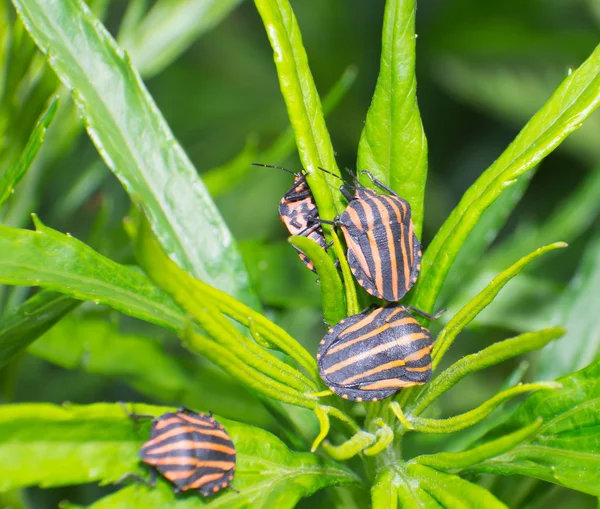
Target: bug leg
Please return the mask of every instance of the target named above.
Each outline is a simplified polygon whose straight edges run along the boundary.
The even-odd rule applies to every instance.
[[[234,492],[239,495],[240,493],[240,491],[236,489],[229,485],[228,484],[227,489],[228,489]]]
[[[295,200],[299,200],[305,198],[306,198],[312,195],[311,191],[301,191],[303,192],[293,193],[286,193],[284,196],[285,199],[290,201]]]
[[[372,304],[370,305],[359,312],[359,314],[362,314],[375,309],[378,307],[376,304]]]
[[[345,198],[349,201],[352,201],[354,198],[353,194],[356,188],[355,187],[345,184],[339,187],[340,191]]]
[[[180,406],[178,409],[178,413],[195,413],[194,411],[189,408],[184,406]]]
[[[127,408],[126,404],[122,402],[118,402],[118,403],[122,408],[129,418],[136,420],[141,419],[154,419],[155,417],[156,416],[145,414],[137,414],[132,412]]]
[[[389,187],[384,184],[378,179],[369,171],[368,170],[364,170],[360,173],[367,175],[373,183],[381,189],[395,196],[398,196],[396,192]]]
[[[406,306],[407,309],[429,320],[433,320],[438,319],[441,315],[447,311],[447,309],[443,309],[437,312],[436,314],[432,315],[412,306]]]
[[[139,483],[143,484],[149,487],[155,487],[157,480],[157,473],[153,468],[150,472],[150,480],[145,479],[139,475],[133,473],[129,473],[124,475],[120,478],[113,483],[115,484],[121,484],[128,480],[132,480]]]

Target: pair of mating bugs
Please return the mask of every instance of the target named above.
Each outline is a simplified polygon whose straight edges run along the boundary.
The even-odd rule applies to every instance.
[[[379,181],[369,172],[363,171],[383,193],[361,186],[356,180],[354,186],[344,184],[339,189],[349,202],[343,213],[332,222],[319,218],[317,206],[306,180],[307,172],[294,173],[284,168],[268,165],[256,164],[260,166],[275,167],[294,174],[294,183],[279,204],[280,217],[292,235],[301,235],[312,239],[325,249],[327,245],[321,224],[329,224],[341,228],[347,247],[348,263],[359,284],[372,296],[395,303],[384,307],[371,308],[341,321],[330,330],[320,343],[317,358],[321,377],[332,391],[344,398],[356,401],[375,401],[391,396],[402,388],[426,383],[431,375],[431,351],[433,343],[430,333],[409,313],[409,309],[429,319],[438,317],[396,303],[407,293],[417,280],[421,261],[421,244],[415,233],[409,203]],[[299,251],[299,256],[308,268],[314,271],[314,265],[303,252]]]

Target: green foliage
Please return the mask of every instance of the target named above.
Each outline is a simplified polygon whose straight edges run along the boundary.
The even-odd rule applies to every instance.
[[[34,285],[55,290],[76,299],[93,301],[98,304],[105,304],[130,315],[175,330],[180,330],[186,322],[186,317],[169,296],[153,284],[144,273],[136,269],[120,265],[100,255],[86,245],[72,237],[64,235],[44,226],[36,219],[37,231],[21,230],[0,226],[0,281],[5,284],[20,285]]]
[[[594,111],[600,102],[600,47],[597,47],[590,57],[562,83],[545,105],[531,119],[507,149],[479,178],[464,195],[460,202],[439,230],[423,257],[421,273],[411,300],[411,304],[428,311],[432,310],[447,274],[462,245],[483,213],[510,185],[514,185],[521,176],[533,168],[568,136],[579,128],[584,120]]]
[[[149,428],[149,421],[136,423],[127,413],[133,411],[145,415],[159,415],[171,409],[138,404],[127,408],[118,404],[99,404],[84,406],[66,405],[62,407],[43,404],[4,406],[0,413],[0,455],[2,462],[0,489],[10,489],[37,484],[55,486],[95,481],[112,483],[129,473],[145,474],[137,455]],[[293,507],[298,500],[325,486],[359,484],[358,478],[350,471],[341,466],[309,454],[292,452],[276,437],[258,428],[219,418],[236,445],[237,459],[234,485],[240,490],[240,494],[230,491],[222,494],[208,507],[232,507],[261,506]],[[173,489],[146,490],[141,487],[132,487],[119,493],[116,500],[121,504],[141,504],[147,498],[150,507],[158,507],[159,501],[174,501]],[[205,506],[199,496],[182,503],[183,507]],[[31,458],[35,458],[37,468],[31,468]],[[115,502],[110,498],[100,504]]]
[[[46,51],[52,47],[50,63],[65,85],[71,89],[91,137],[107,165],[121,181],[135,202],[142,204],[158,237],[172,256],[188,270],[256,306],[241,259],[229,232],[189,160],[177,142],[131,64],[106,30],[94,17],[82,1],[40,3],[27,1],[14,3],[25,25],[40,48]],[[213,243],[197,243],[197,238],[215,238]],[[194,210],[196,221],[187,221],[189,210]]]
[[[42,145],[48,128],[51,123],[56,112],[57,102],[55,98],[50,105],[39,121],[32,133],[17,163],[12,168],[6,169],[0,179],[0,208],[10,197],[15,187],[25,174],[31,165]]]
[[[489,433],[488,437],[494,437],[528,425],[540,418],[544,421],[534,436],[520,444],[508,452],[489,459],[474,467],[475,471],[508,474],[521,474],[542,479],[595,495],[600,495],[600,455],[599,414],[598,410],[600,390],[599,376],[600,372],[600,362],[596,361],[582,370],[558,379],[563,387],[559,390],[534,394],[518,407],[509,420]]]
[[[0,321],[0,368],[6,365],[17,355],[54,325],[77,306],[79,302],[54,291],[43,291],[28,299],[25,303],[15,310],[6,314]]]
[[[137,454],[149,431],[149,420],[132,420],[128,413],[159,415],[171,408],[142,404],[95,403],[144,397],[154,403],[216,411],[238,450],[234,488],[204,499],[196,493],[177,495],[164,478],[154,487],[117,485],[68,507],[293,508],[306,496],[317,509],[373,508],[540,508],[537,498],[552,484],[600,497],[598,328],[596,322],[599,242],[584,235],[597,223],[600,171],[590,172],[573,191],[563,192],[564,168],[546,220],[531,213],[536,178],[548,171],[546,157],[585,122],[593,128],[598,117],[586,121],[600,103],[600,45],[562,83],[544,104],[533,96],[552,92],[537,76],[521,79],[512,72],[488,75],[457,54],[481,49],[461,37],[478,32],[473,10],[501,8],[459,0],[469,24],[449,6],[453,37],[424,37],[426,48],[441,45],[451,53],[431,74],[464,101],[522,123],[542,105],[500,157],[481,174],[498,147],[475,164],[478,177],[433,181],[432,214],[423,210],[428,164],[427,143],[420,111],[438,109],[416,92],[415,0],[386,0],[379,70],[369,112],[348,94],[357,71],[345,61],[326,60],[328,76],[315,58],[311,71],[300,27],[323,17],[298,4],[298,20],[288,0],[258,0],[239,9],[256,9],[273,51],[274,64],[291,129],[264,102],[246,125],[221,107],[240,108],[252,104],[251,85],[227,75],[230,88],[186,79],[174,62],[202,33],[211,39],[209,58],[228,73],[251,68],[265,93],[276,80],[256,64],[245,19],[225,28],[240,38],[208,32],[240,4],[239,0],[130,1],[114,40],[100,20],[106,15],[112,29],[118,9],[105,2],[13,0],[17,16],[0,0],[0,205],[4,205],[0,235],[0,413],[0,504],[30,507],[18,494],[23,488],[113,484],[127,473],[148,475]],[[374,302],[355,285],[337,229],[324,225],[328,250],[301,235],[284,241],[263,210],[277,222],[276,207],[290,176],[274,171],[265,178],[255,178],[251,161],[283,164],[296,149],[322,218],[331,220],[345,209],[337,160],[355,160],[354,150],[339,156],[332,145],[345,149],[337,111],[330,118],[331,136],[324,119],[344,98],[344,110],[360,110],[349,145],[358,145],[358,170],[368,169],[410,202],[417,232],[434,230],[436,216],[443,217],[444,192],[456,185],[466,191],[425,250],[417,286],[403,302],[432,312],[440,296],[451,305],[434,343],[431,381],[376,403],[350,403],[325,390],[314,354],[324,329]],[[569,144],[581,163],[596,167],[597,146],[580,136]],[[81,127],[68,100],[48,100],[70,93],[98,154],[74,145]],[[432,122],[430,139],[452,138],[453,123]],[[516,230],[500,235],[515,208],[529,210]],[[37,207],[52,229],[33,216],[35,230],[23,229],[25,215]],[[511,360],[543,350],[529,374],[527,360],[515,367]],[[202,180],[182,147],[201,155]],[[306,270],[292,246],[313,260],[317,276]],[[33,400],[91,400],[92,404],[29,403]],[[330,91],[321,105],[316,83],[329,80]],[[560,239],[574,243],[566,264],[557,249],[567,247]],[[77,383],[63,383],[55,395],[51,387],[74,372]],[[139,77],[153,76],[150,86],[163,115]],[[160,81],[172,71],[180,91]],[[585,254],[574,278],[566,285],[580,254]],[[511,0],[505,9],[534,9]],[[510,36],[522,42],[534,37],[517,31]],[[106,165],[126,190],[108,179]],[[114,389],[95,392],[99,380]],[[522,18],[506,22],[516,30]],[[202,52],[198,45],[183,60]],[[216,157],[214,146],[228,147]],[[223,116],[226,136],[217,126]]]
[[[333,149],[325,123],[320,99],[308,63],[308,59],[302,41],[300,29],[288,0],[255,0],[256,6],[263,20],[273,49],[282,94],[286,102],[288,114],[294,131],[300,160],[309,173],[307,178],[319,209],[320,217],[331,220],[336,212],[340,213],[344,208],[340,195],[332,192],[330,187],[339,186],[339,182],[332,176],[317,170],[320,166],[331,172],[339,175]]]
[[[359,144],[357,165],[360,170],[368,169],[381,181],[387,184],[411,204],[413,220],[416,234],[420,237],[423,219],[423,208],[425,185],[427,174],[427,143],[416,99],[415,52],[416,39],[415,28],[416,0],[395,0],[386,2],[386,8],[384,20],[380,70],[376,88]]]
[[[241,0],[190,0],[183,2],[174,2],[170,0],[162,0],[155,3],[142,19],[138,19],[140,10],[144,7],[145,2],[139,1],[129,3],[127,24],[121,26],[119,42],[124,49],[128,52],[138,71],[145,76],[151,76],[157,73],[184,51],[196,38],[216,25],[225,17],[239,4]]]

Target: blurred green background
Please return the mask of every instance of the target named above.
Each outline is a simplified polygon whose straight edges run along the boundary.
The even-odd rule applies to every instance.
[[[214,28],[196,38],[175,61],[146,79],[147,86],[169,124],[214,193],[217,204],[242,249],[253,280],[270,316],[313,351],[324,333],[318,285],[286,242],[287,233],[277,216],[278,201],[291,184],[290,176],[279,170],[251,167],[249,161],[284,165],[297,172],[300,168],[295,152],[280,160],[281,151],[269,150],[288,126],[284,103],[279,92],[272,53],[254,4],[244,0]],[[417,70],[419,103],[429,143],[429,171],[423,240],[425,246],[474,179],[493,162],[569,72],[586,58],[600,40],[600,4],[593,0],[555,0],[484,2],[477,0],[419,0],[417,16]],[[565,293],[584,258],[598,271],[600,253],[597,230],[600,205],[600,115],[595,116],[542,164],[504,228],[498,232],[484,224],[493,253],[484,261],[464,255],[459,262],[473,276],[467,280],[458,269],[450,277],[439,306],[454,308],[471,297],[486,277],[528,253],[527,243],[564,209],[571,224],[554,224],[549,240],[570,240],[570,248],[551,255],[511,283],[452,349],[447,362],[515,333],[532,330],[556,320]],[[134,263],[121,221],[130,209],[129,199],[85,135],[69,137],[54,124],[42,160],[22,185],[31,199],[9,208],[4,223],[25,226],[28,212],[36,211],[48,226],[75,235],[102,253],[122,263]],[[350,65],[357,78],[351,88],[328,116],[328,124],[340,167],[355,168],[357,146],[378,73],[383,0],[293,0],[317,87],[324,97]],[[138,383],[95,357],[92,338],[71,359],[54,355],[62,338],[49,335],[33,345],[31,353],[0,371],[1,401],[89,402],[146,399]],[[596,499],[534,481],[537,500],[518,479],[489,479],[488,486],[511,507],[596,508]],[[439,410],[445,414],[467,410],[494,392],[518,364],[507,363],[468,378],[444,400]],[[103,310],[84,306],[78,313],[94,313],[128,334],[153,337],[176,356],[185,355],[165,331]],[[101,490],[92,486],[57,490],[27,490],[27,508],[52,508],[62,499],[83,503],[96,499]],[[116,0],[103,6],[107,27],[116,35],[129,5]],[[433,438],[426,443],[413,443],[407,454],[440,448]],[[30,104],[31,114],[22,116],[24,134],[42,110]],[[5,291],[0,301],[5,309],[25,294]],[[599,287],[587,295],[589,305],[600,304]],[[567,209],[563,200],[575,196],[569,203],[584,204],[578,209]],[[591,324],[585,331],[598,338],[600,331]],[[256,414],[248,421],[263,424],[266,417]],[[319,495],[302,506],[314,507]],[[30,61],[32,51],[21,56]],[[186,4],[172,1],[172,8]],[[67,140],[60,146],[53,138]]]

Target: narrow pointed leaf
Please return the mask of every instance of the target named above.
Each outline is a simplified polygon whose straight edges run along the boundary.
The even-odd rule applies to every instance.
[[[50,105],[38,122],[31,135],[20,157],[14,166],[8,168],[6,172],[0,176],[0,209],[10,197],[15,187],[27,172],[40,149],[45,139],[46,132],[54,117],[58,104],[58,99],[53,99]]]
[[[376,88],[360,140],[357,165],[359,170],[369,169],[378,179],[387,184],[410,203],[416,235],[420,236],[423,219],[423,206],[425,185],[427,174],[427,143],[421,120],[416,97],[415,54],[416,45],[415,22],[416,0],[388,0],[385,8],[380,69]]]
[[[322,294],[323,314],[326,322],[332,325],[334,325],[346,316],[346,306],[344,290],[338,271],[330,257],[315,241],[306,237],[298,236],[294,236],[289,239],[290,243],[301,250],[314,263],[315,269],[319,277],[319,284]]]
[[[207,363],[181,356],[167,356],[167,346],[151,338],[135,334],[121,332],[109,321],[91,317],[71,316],[65,318],[29,347],[29,353],[66,369],[76,369],[122,381],[140,393],[166,404],[182,404],[189,408],[210,410],[227,418],[242,419],[246,422],[264,427],[272,425],[272,419],[256,397],[222,371]]]
[[[520,444],[509,452],[485,461],[473,468],[473,471],[509,475],[518,474],[537,478],[596,496],[600,496],[600,361],[596,361],[585,369],[558,379],[564,388],[556,390],[539,392],[528,397],[516,410],[509,420],[490,432],[482,442],[493,440],[530,424],[538,418],[543,418],[543,424],[533,438]]]
[[[485,307],[491,303],[500,291],[511,279],[517,275],[530,263],[545,253],[555,249],[567,247],[566,243],[558,242],[540,248],[524,257],[496,276],[492,280],[482,291],[460,310],[456,314],[441,331],[437,339],[432,353],[433,363],[434,367],[438,365],[443,356],[466,325],[472,321]]]
[[[0,282],[8,285],[39,286],[56,291],[79,300],[88,300],[107,305],[124,313],[149,322],[178,331],[184,329],[188,319],[186,315],[173,301],[168,295],[155,285],[141,270],[120,265],[102,256],[81,242],[70,236],[64,235],[44,226],[36,219],[37,231],[23,230],[0,226]]]
[[[80,302],[65,296],[59,293],[47,290],[40,292],[29,299],[18,308],[4,317],[0,321],[0,369],[7,364],[19,353],[25,350],[30,344],[41,336],[72,310],[78,306]]]
[[[240,334],[226,317],[218,315],[220,311],[232,317],[232,308],[245,308],[242,303],[194,278],[185,272],[166,256],[150,230],[146,219],[142,218],[138,228],[135,240],[136,255],[150,276],[168,292],[181,307],[200,323],[207,332],[214,333],[216,338],[233,352],[237,353],[248,364],[261,363],[265,372],[285,383],[304,391],[316,391],[317,387],[314,381],[319,379],[315,361],[302,345],[260,314],[248,308],[244,309],[245,320],[238,323],[247,326],[252,322],[256,326],[259,333],[263,332],[261,326],[266,323],[271,330],[276,331],[276,337],[270,336],[265,338],[301,365],[312,377],[312,381],[293,368],[285,364],[263,348]],[[219,300],[225,303],[226,311],[222,311],[214,294],[219,294]]]
[[[533,168],[550,153],[570,134],[578,129],[584,121],[600,104],[600,46],[598,46],[587,60],[576,70],[566,78],[546,104],[540,109],[501,156],[479,178],[469,189],[441,228],[424,254],[421,273],[410,303],[421,309],[431,312],[446,277],[461,247],[485,210],[517,179]]]
[[[295,133],[300,160],[309,173],[307,179],[319,208],[320,217],[331,220],[335,214],[343,211],[343,204],[341,194],[331,190],[340,186],[339,180],[317,169],[321,166],[331,172],[339,175],[334,152],[325,122],[321,103],[308,62],[308,58],[302,42],[302,36],[294,13],[288,0],[255,0],[255,4],[262,19],[274,53],[274,58],[277,69],[281,91],[286,104],[289,118]]]
[[[146,77],[155,75],[176,59],[185,50],[203,33],[220,23],[242,0],[188,0],[176,2],[169,0],[159,0],[136,26],[134,30],[127,31],[119,42],[128,53],[139,72]]]
[[[417,463],[448,472],[458,472],[495,456],[506,453],[522,442],[536,433],[542,424],[542,420],[538,419],[531,424],[522,429],[479,446],[467,451],[441,453],[419,456],[412,460]]]
[[[129,61],[108,32],[82,0],[15,0],[14,4],[27,29],[63,83],[71,89],[93,142],[109,167],[121,181],[133,200],[142,204],[161,243],[173,259],[196,276],[236,296],[253,306],[258,304],[251,291],[242,260],[230,233],[209,196],[195,169],[179,144]]]
[[[433,419],[429,418],[415,417],[410,420],[412,425],[415,430],[425,433],[453,433],[472,426],[480,422],[489,415],[502,404],[513,397],[526,392],[546,390],[555,390],[561,388],[560,382],[536,382],[527,384],[519,384],[511,388],[498,393],[494,396],[474,409],[458,415],[444,419]]]

